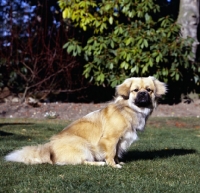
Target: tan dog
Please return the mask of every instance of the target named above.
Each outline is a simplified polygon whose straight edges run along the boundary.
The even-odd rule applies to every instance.
[[[4,158],[8,161],[23,162],[27,164],[37,164],[46,163],[62,165],[69,164],[79,164],[102,165],[108,164],[109,165],[118,168],[122,168],[118,161],[118,160],[137,137],[137,130],[144,130],[147,119],[157,105],[157,99],[166,93],[166,85],[153,77],[148,77],[146,78],[130,78],[125,80],[121,85],[117,86],[116,91],[117,96],[114,102],[109,104],[106,108],[90,113],[74,122],[59,133],[51,138],[50,142],[43,145],[35,146],[28,146],[10,153]]]

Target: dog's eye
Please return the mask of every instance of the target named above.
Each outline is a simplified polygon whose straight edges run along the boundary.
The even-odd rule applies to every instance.
[[[139,91],[139,89],[135,89],[132,91],[137,92]]]
[[[151,92],[151,89],[149,88],[145,89],[148,91],[146,92]]]

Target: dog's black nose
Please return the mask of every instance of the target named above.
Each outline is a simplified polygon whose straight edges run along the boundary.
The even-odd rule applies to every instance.
[[[138,93],[138,96],[142,97],[147,96],[148,93],[144,91],[142,91]]]

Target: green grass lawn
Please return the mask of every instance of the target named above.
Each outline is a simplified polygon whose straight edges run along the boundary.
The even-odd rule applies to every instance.
[[[196,118],[151,118],[148,122],[145,132],[139,134],[140,140],[133,144],[125,156],[124,161],[127,163],[120,169],[115,169],[108,166],[101,166],[101,167],[77,165],[78,166],[60,166],[44,164],[40,165],[26,165],[18,163],[5,162],[3,158],[8,152],[26,145],[34,145],[48,141],[49,137],[61,130],[67,125],[67,122],[56,120],[37,121],[31,120],[20,120],[0,119],[0,192],[3,193],[17,192],[15,193],[26,192],[31,192],[36,193],[40,192],[65,193],[88,193],[92,192],[113,193],[168,193],[200,193],[200,119]]]

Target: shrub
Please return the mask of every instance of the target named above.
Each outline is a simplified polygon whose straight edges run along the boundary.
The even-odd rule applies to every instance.
[[[171,17],[165,15],[161,17],[160,9],[159,5],[155,4],[153,0],[116,0],[103,0],[99,1],[83,0],[60,0],[59,5],[62,10],[63,16],[67,21],[71,21],[73,25],[87,34],[91,34],[84,36],[87,38],[86,43],[82,42],[75,38],[68,41],[63,47],[67,49],[67,52],[76,57],[84,57],[85,61],[84,69],[83,73],[86,78],[98,85],[110,85],[114,87],[127,77],[134,76],[147,76],[152,75],[166,82],[170,82],[170,84],[188,82],[191,86],[191,82],[195,84],[199,84],[199,79],[200,67],[195,63],[190,62],[188,58],[191,54],[191,45],[193,40],[190,38],[184,40],[179,37],[179,27]]]

